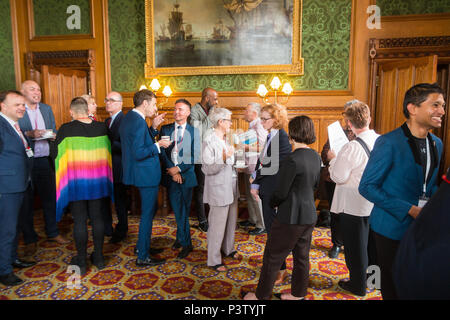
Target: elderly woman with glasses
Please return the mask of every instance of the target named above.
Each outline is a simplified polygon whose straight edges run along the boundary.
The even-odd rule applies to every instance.
[[[229,131],[232,123],[231,118],[231,112],[224,108],[215,108],[213,112],[208,116],[213,126],[205,135],[202,148],[202,170],[205,175],[205,182],[203,199],[204,203],[208,203],[210,207],[209,216],[209,226],[207,234],[207,242],[208,252],[207,265],[218,271],[227,271],[222,262],[221,250],[226,257],[238,258],[238,254],[234,249],[235,231],[237,219],[237,206],[239,195],[237,183],[237,173],[233,166],[234,162],[234,147],[229,144],[226,140],[226,135]]]
[[[261,153],[256,165],[255,177],[251,185],[251,192],[255,199],[260,198],[262,202],[264,223],[267,233],[270,234],[271,226],[277,212],[270,206],[270,200],[276,189],[278,174],[281,162],[289,155],[292,149],[288,135],[284,128],[288,126],[287,109],[283,106],[274,104],[265,106],[261,110],[261,115],[260,117],[262,125],[268,133],[267,140]],[[287,275],[286,265],[284,262],[281,267],[275,284],[279,284],[283,282]]]

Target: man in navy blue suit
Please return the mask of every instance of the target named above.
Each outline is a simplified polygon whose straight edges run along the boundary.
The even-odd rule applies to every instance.
[[[116,92],[110,92],[105,99],[106,110],[111,116],[104,121],[108,127],[108,133],[111,143],[112,162],[114,185],[114,203],[117,216],[118,222],[112,234],[110,242],[113,243],[117,243],[123,240],[126,236],[128,229],[128,225],[127,208],[126,204],[127,200],[127,192],[126,187],[122,182],[122,152],[120,135],[119,131],[124,115],[122,111],[123,103],[123,99],[120,93]],[[105,218],[105,229],[112,229],[112,219],[111,210],[108,210],[107,215]]]
[[[56,184],[53,159],[50,156],[50,151],[51,141],[56,136],[46,137],[47,129],[56,134],[56,126],[53,112],[50,106],[41,102],[41,88],[35,81],[27,80],[22,85],[21,91],[25,98],[26,105],[26,111],[23,118],[19,119],[19,124],[22,131],[27,137],[31,139],[30,144],[34,152],[34,156],[32,172],[32,190],[31,195],[27,195],[29,203],[27,205],[24,220],[20,222],[24,237],[24,241],[26,245],[25,253],[32,254],[36,251],[38,238],[33,225],[33,193],[38,194],[41,201],[45,220],[45,229],[48,240],[64,244],[68,243],[67,239],[61,236],[58,229],[56,221]]]
[[[376,142],[360,182],[359,191],[361,195],[374,204],[369,221],[370,227],[375,239],[377,255],[377,260],[381,273],[381,292],[384,300],[396,300],[397,296],[392,275],[392,266],[401,240],[407,229],[420,213],[421,209],[437,189],[436,182],[442,150],[442,141],[428,131],[441,127],[445,103],[442,89],[436,84],[423,83],[415,85],[406,92],[403,103],[403,112],[407,121],[400,127],[379,137]]]
[[[176,101],[174,109],[174,123],[163,126],[160,132],[160,137],[167,136],[171,137],[172,144],[161,153],[163,168],[162,184],[168,189],[170,203],[174,212],[177,224],[177,233],[175,242],[173,248],[182,248],[177,258],[183,259],[193,250],[190,232],[189,216],[190,214],[193,188],[197,185],[197,181],[194,168],[195,161],[200,153],[199,144],[194,143],[195,137],[199,135],[198,130],[188,124],[187,120],[190,114],[191,104],[186,99],[180,99]]]
[[[33,153],[28,140],[22,132],[17,121],[25,115],[25,99],[21,93],[16,91],[7,91],[0,94],[0,189],[0,283],[9,286],[20,285],[23,281],[14,274],[13,267],[17,267],[22,268],[34,265],[36,263],[23,261],[17,258],[17,248],[18,242],[17,229],[19,214],[23,205],[25,194],[30,187]]]
[[[155,143],[155,138],[158,133],[157,127],[164,121],[165,114],[158,115],[153,118],[151,129],[148,127],[145,119],[152,117],[157,114],[156,98],[155,94],[148,90],[141,90],[136,92],[133,98],[134,108],[125,115],[122,121],[119,131],[121,139],[122,156],[123,176],[122,182],[126,185],[132,185],[138,188],[141,196],[141,215],[137,248],[138,256],[136,262],[136,266],[152,266],[164,263],[166,261],[150,257],[150,247],[152,226],[152,222],[156,209],[159,185],[161,178],[161,171],[159,157],[161,147],[166,148],[170,145],[170,141],[161,140]]]

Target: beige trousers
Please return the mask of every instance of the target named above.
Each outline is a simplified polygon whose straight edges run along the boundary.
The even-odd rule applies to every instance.
[[[234,250],[235,233],[237,218],[237,212],[238,200],[236,196],[233,203],[227,206],[210,206],[208,218],[209,225],[207,235],[207,245],[208,251],[207,266],[214,266],[222,264],[221,250],[226,255],[231,254]]]
[[[251,176],[250,174],[245,173],[244,176],[245,191],[249,216],[248,220],[252,223],[254,223],[256,228],[265,229],[262,210],[262,204],[260,198],[258,201],[254,199],[250,192],[251,186],[249,180]]]

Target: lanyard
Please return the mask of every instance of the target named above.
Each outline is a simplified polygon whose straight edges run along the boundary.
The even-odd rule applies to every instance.
[[[430,148],[428,138],[427,136],[426,141],[427,161],[426,166],[426,171],[424,179],[423,188],[423,195],[427,194],[426,193],[426,186],[427,180],[429,173],[431,165],[431,161]]]

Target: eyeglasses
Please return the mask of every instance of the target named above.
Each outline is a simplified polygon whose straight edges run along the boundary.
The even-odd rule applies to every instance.
[[[121,100],[110,99],[106,98],[105,100],[104,98],[104,103],[111,102],[121,102]]]
[[[261,116],[261,119],[260,117],[261,121],[265,122],[273,118],[262,118]]]
[[[227,121],[232,122],[232,120],[230,119],[220,119],[223,121]]]

